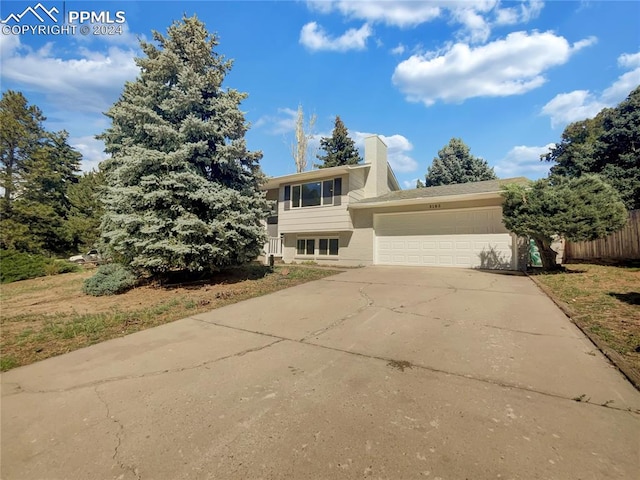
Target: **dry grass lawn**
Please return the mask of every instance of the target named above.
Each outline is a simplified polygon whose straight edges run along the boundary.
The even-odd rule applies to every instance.
[[[640,373],[640,268],[581,264],[569,264],[565,273],[539,274],[534,278],[550,289],[557,298],[568,305],[575,313],[574,320],[595,335],[612,349],[622,355],[624,359],[635,371]]]
[[[22,281],[0,285],[0,353],[0,367],[3,371],[107,340],[250,298],[262,295],[337,273],[338,271],[320,268],[276,266],[272,273],[265,267],[255,265],[218,274],[207,283],[174,287],[142,286],[120,295],[95,297],[84,294],[82,290],[83,281],[94,273],[90,270]]]

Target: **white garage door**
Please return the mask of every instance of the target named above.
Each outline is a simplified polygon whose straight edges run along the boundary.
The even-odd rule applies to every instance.
[[[409,265],[513,269],[513,239],[502,224],[500,208],[485,208],[487,209],[387,214],[379,214],[374,217],[375,241],[375,263],[383,265]]]

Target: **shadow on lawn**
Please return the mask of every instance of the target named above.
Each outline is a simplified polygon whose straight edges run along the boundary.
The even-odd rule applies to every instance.
[[[608,295],[612,296],[625,303],[632,305],[640,305],[640,292],[619,293],[609,292]]]
[[[264,277],[273,272],[271,268],[267,266],[258,264],[249,264],[244,266],[228,268],[218,272],[198,274],[191,272],[171,272],[153,280],[156,285],[162,288],[199,288],[203,285],[226,284],[233,284],[248,280],[256,280]]]
[[[573,268],[569,269],[560,264],[559,269],[551,270],[545,270],[541,267],[530,267],[526,270],[528,275],[545,275],[568,274],[578,274],[587,273],[587,270],[581,269],[575,269]]]

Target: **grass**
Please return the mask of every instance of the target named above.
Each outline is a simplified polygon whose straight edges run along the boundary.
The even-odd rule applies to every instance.
[[[640,373],[640,268],[583,264],[567,265],[567,272],[546,274],[542,273],[535,275],[536,280],[548,288],[555,297],[566,304],[575,313],[574,321],[604,342],[610,348],[621,355],[634,370]]]
[[[322,268],[276,266],[273,271],[261,266],[253,266],[225,271],[206,281],[200,280],[196,285],[184,284],[167,286],[151,285],[136,288],[121,295],[105,297],[93,297],[82,293],[82,283],[93,272],[81,272],[22,281],[0,286],[0,300],[3,306],[0,316],[2,335],[0,339],[0,370],[4,371],[104,341],[170,322],[182,318],[335,274],[338,271]]]

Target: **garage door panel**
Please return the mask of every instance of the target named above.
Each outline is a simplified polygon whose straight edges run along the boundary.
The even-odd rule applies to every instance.
[[[375,261],[379,264],[498,268],[512,268],[512,238],[502,224],[500,209],[488,209],[484,211],[456,212],[434,212],[376,216],[374,225],[376,236],[375,248],[376,252]]]

